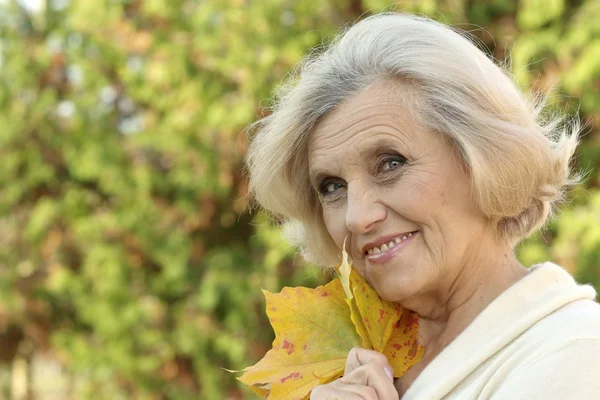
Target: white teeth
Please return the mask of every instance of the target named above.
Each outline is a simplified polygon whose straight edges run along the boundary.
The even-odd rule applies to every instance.
[[[398,244],[404,240],[413,236],[413,233],[409,233],[405,235],[404,235],[400,238],[401,237],[397,237],[389,242],[380,246],[379,248],[376,247],[368,250],[367,253],[369,255],[379,254],[388,250]]]

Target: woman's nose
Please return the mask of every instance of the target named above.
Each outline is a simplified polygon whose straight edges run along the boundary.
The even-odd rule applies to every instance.
[[[386,214],[386,209],[379,201],[375,193],[357,185],[348,185],[348,194],[346,216],[346,223],[347,229],[356,234],[363,234],[371,231],[377,227],[381,221],[385,220]]]

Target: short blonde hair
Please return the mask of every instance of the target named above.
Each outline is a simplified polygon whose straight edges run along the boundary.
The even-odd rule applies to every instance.
[[[346,30],[323,52],[307,57],[281,88],[271,114],[254,124],[251,130],[255,134],[246,157],[250,193],[258,203],[282,222],[286,235],[299,245],[306,260],[321,266],[331,266],[340,262],[340,251],[327,232],[317,194],[310,184],[308,174],[308,139],[310,131],[318,120],[349,97],[382,80],[398,81],[409,85],[418,100],[411,102],[414,112],[422,126],[451,138],[470,174],[477,203],[483,213],[494,226],[498,235],[512,246],[541,227],[552,214],[555,204],[562,199],[566,187],[578,180],[571,176],[569,164],[578,142],[579,125],[576,119],[569,121],[555,117],[544,117],[539,102],[527,99],[505,72],[463,35],[444,25],[427,18],[394,13],[383,13],[365,19]]]

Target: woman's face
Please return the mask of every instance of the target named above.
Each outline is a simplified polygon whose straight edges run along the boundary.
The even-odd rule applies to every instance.
[[[346,249],[353,260],[353,265],[385,299],[398,302],[429,294],[444,296],[460,274],[462,266],[472,260],[486,231],[485,219],[473,204],[470,178],[459,160],[452,143],[439,134],[427,131],[413,119],[409,110],[383,85],[379,84],[350,98],[323,118],[311,132],[309,140],[309,171],[312,185],[318,191],[328,232],[341,249],[346,238]]]

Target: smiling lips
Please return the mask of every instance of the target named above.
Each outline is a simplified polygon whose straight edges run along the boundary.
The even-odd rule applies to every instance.
[[[372,247],[365,252],[366,257],[369,261],[376,262],[386,262],[396,253],[403,247],[409,243],[418,232],[418,231],[407,233],[389,240],[388,242],[376,247]]]
[[[413,231],[409,233],[391,240],[387,243],[385,243],[378,247],[374,247],[368,250],[366,254],[371,255],[382,253],[384,252],[405,240],[413,235]]]

